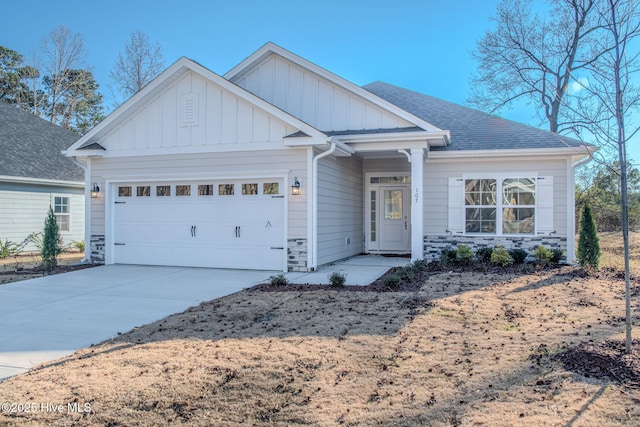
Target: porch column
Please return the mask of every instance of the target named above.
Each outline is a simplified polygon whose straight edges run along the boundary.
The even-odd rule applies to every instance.
[[[411,172],[411,259],[416,260],[423,259],[424,255],[424,234],[423,230],[424,224],[424,200],[423,196],[424,174],[424,149],[420,148],[413,148],[410,150]]]

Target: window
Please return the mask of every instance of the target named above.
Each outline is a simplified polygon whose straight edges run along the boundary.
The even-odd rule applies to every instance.
[[[118,187],[118,196],[121,197],[131,197],[132,193],[132,187],[130,186],[120,186],[122,187]]]
[[[257,195],[258,193],[258,184],[252,183],[254,184],[242,184],[242,195]]]
[[[234,184],[221,184],[219,185],[218,194],[221,195],[234,195]]]
[[[189,185],[176,185],[176,196],[190,196],[191,194],[191,186]]]
[[[137,197],[150,197],[150,186],[137,186],[137,191],[136,193]]]
[[[269,183],[263,183],[263,194],[266,195],[278,195],[279,193],[279,183],[277,182],[273,182]]]
[[[156,195],[157,197],[170,196],[171,194],[171,186],[166,185],[164,186],[156,186]]]
[[[464,184],[465,216],[465,233],[508,234],[531,234],[535,233],[536,181],[532,178],[506,178],[504,179],[465,179]]]
[[[70,214],[69,197],[55,196],[54,198],[53,209],[60,231],[70,231]]]
[[[199,184],[198,187],[198,196],[209,196],[213,195],[213,185],[209,184]]]

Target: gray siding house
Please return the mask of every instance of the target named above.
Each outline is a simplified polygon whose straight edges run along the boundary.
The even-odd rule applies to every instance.
[[[570,261],[574,256],[574,168],[589,157],[594,148],[581,142],[479,112],[409,90],[379,82],[360,87],[272,43],[268,43],[221,77],[188,58],[182,58],[65,151],[85,165],[89,181],[101,187],[98,197],[90,199],[86,223],[92,259],[96,262],[303,271],[358,254],[409,254],[413,259],[436,258],[443,247],[463,243],[474,247],[499,245],[531,249],[541,244],[565,250]]]
[[[84,171],[80,164],[63,155],[62,151],[78,139],[77,135],[9,104],[0,101],[0,194],[0,239],[20,244],[32,233],[42,231],[47,213],[50,206],[55,210],[64,244],[83,240],[85,235],[84,221],[85,215],[85,181]],[[35,246],[30,244],[23,249],[27,251],[37,250]]]

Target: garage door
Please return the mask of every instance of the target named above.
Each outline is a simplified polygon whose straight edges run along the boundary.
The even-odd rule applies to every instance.
[[[113,254],[115,263],[249,269],[282,270],[284,263],[284,188],[282,180],[273,179],[183,182],[133,183],[115,185],[114,226]]]

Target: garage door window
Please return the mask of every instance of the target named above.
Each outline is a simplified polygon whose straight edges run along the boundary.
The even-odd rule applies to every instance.
[[[279,183],[275,182],[271,183],[263,183],[263,194],[266,195],[278,195],[279,193]]]
[[[258,193],[258,184],[253,183],[251,184],[242,184],[242,195],[257,195]]]
[[[213,194],[213,185],[207,184],[203,185],[202,184],[198,185],[198,196],[212,196]]]
[[[156,186],[156,196],[161,197],[166,196],[170,196],[171,194],[171,186]]]
[[[137,197],[150,197],[151,192],[150,191],[150,186],[137,186],[137,192],[136,190]]]
[[[190,196],[191,194],[191,186],[189,185],[177,185],[176,188],[176,196]]]
[[[219,185],[218,194],[221,195],[234,195],[234,184],[221,184]]]
[[[118,187],[118,196],[121,197],[131,197],[132,191],[132,187],[130,186],[120,186],[122,187]]]

